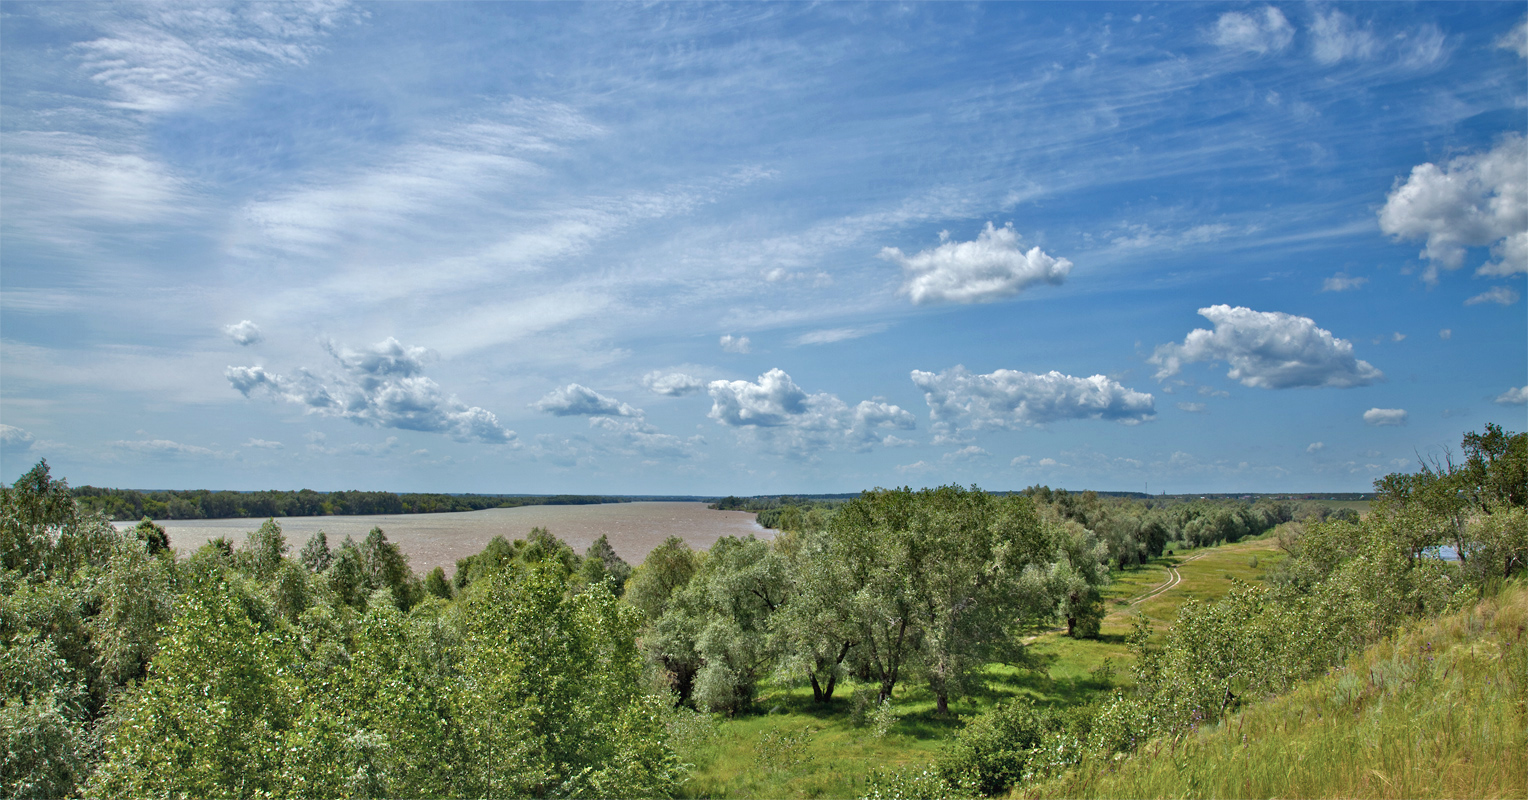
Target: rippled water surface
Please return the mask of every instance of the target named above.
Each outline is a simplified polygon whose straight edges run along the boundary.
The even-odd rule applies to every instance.
[[[696,549],[708,549],[719,537],[755,535],[766,538],[773,533],[755,524],[754,513],[710,510],[701,502],[638,502],[596,505],[534,506],[455,513],[277,518],[294,555],[317,530],[324,530],[332,548],[347,535],[361,541],[375,525],[409,557],[412,568],[421,577],[439,564],[451,575],[457,559],[480,552],[492,537],[500,534],[511,540],[525,538],[532,527],[543,526],[581,553],[603,533],[620,556],[635,566],[668,536],[678,536]],[[218,520],[171,520],[158,522],[168,531],[172,546],[184,556],[216,536],[226,536],[239,544],[264,521],[257,519],[222,519]],[[118,523],[119,527],[130,527],[132,523]]]

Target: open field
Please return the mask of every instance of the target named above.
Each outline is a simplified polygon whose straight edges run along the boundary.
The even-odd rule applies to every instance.
[[[815,707],[808,687],[768,685],[761,691],[755,713],[708,725],[709,734],[690,738],[683,756],[697,767],[683,791],[687,797],[854,797],[865,791],[865,777],[872,768],[927,765],[966,720],[992,705],[1023,693],[1043,705],[1070,707],[1100,702],[1115,689],[1132,685],[1131,656],[1126,641],[1135,614],[1144,613],[1160,634],[1188,599],[1214,600],[1230,589],[1234,580],[1256,583],[1282,555],[1271,536],[1217,547],[1175,552],[1134,568],[1116,572],[1104,593],[1108,613],[1098,640],[1076,640],[1056,629],[1033,636],[1023,665],[989,664],[982,683],[963,698],[951,698],[949,718],[936,717],[934,698],[925,686],[912,680],[900,682],[892,698],[898,720],[880,737],[871,721],[856,720],[853,681],[841,685],[830,708]],[[1163,591],[1175,571],[1179,580]]]
[[[391,541],[397,543],[420,577],[439,565],[452,575],[457,559],[480,552],[496,534],[511,540],[524,538],[533,527],[544,527],[581,553],[603,533],[620,556],[635,566],[668,536],[678,536],[696,549],[707,549],[722,536],[756,536],[769,539],[774,533],[757,525],[751,512],[710,510],[702,502],[637,502],[590,505],[541,505],[434,514],[297,517],[276,519],[294,553],[317,531],[324,530],[332,548],[347,535],[359,541],[374,527],[381,527]],[[238,545],[263,522],[257,519],[220,519],[212,520],[168,520],[159,522],[168,532],[172,546],[184,556],[213,538],[226,535]],[[129,527],[134,523],[118,523],[119,528]]]

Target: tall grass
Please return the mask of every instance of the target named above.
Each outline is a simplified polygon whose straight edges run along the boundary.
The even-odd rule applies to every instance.
[[[1461,797],[1528,797],[1528,588],[1516,584],[1470,610],[1420,623],[1370,648],[1344,665],[1284,696],[1249,707],[1219,723],[1173,739],[1149,743],[1130,758],[1085,765],[1055,780],[1019,789],[1017,797],[1332,797],[1365,798]]]

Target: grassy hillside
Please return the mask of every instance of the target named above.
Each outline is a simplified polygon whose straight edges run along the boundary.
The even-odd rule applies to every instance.
[[[1370,648],[1341,667],[1283,697],[1249,707],[1220,723],[1176,739],[1149,743],[1135,757],[1076,770],[1063,778],[1016,792],[1021,797],[1346,797],[1357,798],[1466,797],[1528,797],[1528,588],[1518,584],[1469,610],[1421,623]]]

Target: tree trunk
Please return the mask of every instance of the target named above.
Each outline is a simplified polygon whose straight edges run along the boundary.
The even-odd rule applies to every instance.
[[[1068,616],[1067,621],[1067,637],[1075,637],[1075,628],[1077,619],[1073,616]]]
[[[820,704],[825,702],[825,698],[823,690],[820,686],[816,675],[814,673],[809,675],[813,693],[813,702]],[[831,693],[831,682],[829,685],[829,693]]]
[[[948,716],[949,711],[948,706],[948,697],[946,693],[941,692],[936,695],[936,715],[942,717]]]
[[[833,695],[837,678],[836,670],[829,678],[825,689],[823,693],[822,703],[830,703]]]

